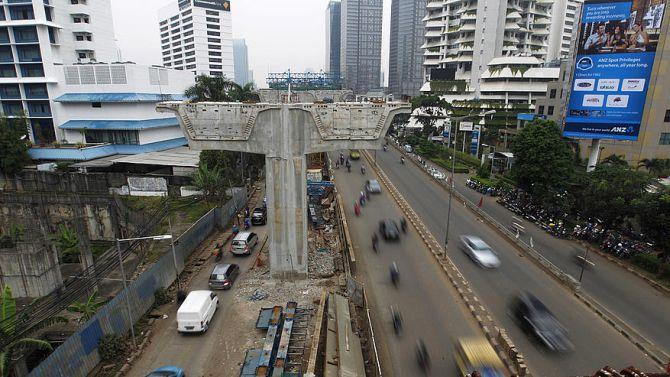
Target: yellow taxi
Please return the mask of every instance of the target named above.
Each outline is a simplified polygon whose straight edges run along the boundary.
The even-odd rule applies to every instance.
[[[360,159],[361,155],[359,150],[350,150],[349,158],[352,160],[356,160]]]
[[[474,337],[472,338],[460,338],[456,344],[454,358],[461,377],[466,377],[471,376],[474,371],[478,372],[481,377],[504,377],[506,368],[501,360],[489,342],[484,337]]]

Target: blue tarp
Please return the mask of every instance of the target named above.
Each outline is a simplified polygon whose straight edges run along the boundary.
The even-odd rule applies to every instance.
[[[66,93],[56,98],[54,101],[64,103],[88,103],[92,102],[109,103],[120,103],[150,102],[173,101],[171,100],[179,101],[187,99],[183,94],[169,94],[147,93]]]
[[[152,119],[138,120],[71,120],[64,123],[59,126],[60,129],[81,130],[140,130],[178,126],[177,118],[173,117],[167,118]]]

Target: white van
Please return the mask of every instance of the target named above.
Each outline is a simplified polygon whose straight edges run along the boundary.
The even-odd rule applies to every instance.
[[[214,314],[218,306],[219,301],[218,297],[214,292],[206,290],[191,291],[179,308],[177,314],[177,328],[178,332],[206,332]]]

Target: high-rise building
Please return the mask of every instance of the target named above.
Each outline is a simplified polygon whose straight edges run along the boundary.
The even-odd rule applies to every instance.
[[[578,0],[545,1],[541,0],[494,2],[463,0],[444,1],[440,0],[429,0],[426,7],[428,13],[425,18],[424,69],[424,79],[428,81],[437,78],[441,81],[455,82],[453,86],[460,88],[456,92],[464,98],[486,98],[481,86],[484,81],[492,82],[499,79],[508,84],[514,84],[519,78],[527,84],[556,79],[559,71],[554,68],[550,71],[538,71],[540,64],[567,56],[577,10]],[[541,76],[538,81],[522,73],[531,68]],[[510,71],[503,77],[498,74],[501,66],[507,66]],[[518,66],[517,57],[524,57],[522,66]],[[489,67],[495,58],[497,67]],[[524,88],[519,86],[518,94],[524,93]],[[546,91],[537,85],[536,91]]]
[[[325,55],[325,69],[327,73],[330,73],[337,77],[339,77],[341,73],[340,66],[340,41],[341,35],[340,31],[341,17],[341,2],[338,0],[331,0],[327,6],[325,14],[326,42]]]
[[[180,70],[187,70],[206,75],[217,76],[225,75],[228,79],[234,78],[234,62],[232,32],[232,22],[229,0],[176,0],[159,10],[159,24],[163,65]]]
[[[392,0],[391,7],[388,84],[389,90],[397,100],[405,97],[418,95],[423,82],[423,51],[421,47],[424,41],[424,24],[423,19],[426,14],[426,0]]]
[[[234,81],[239,85],[243,86],[248,83],[253,80],[249,77],[248,52],[246,43],[244,39],[233,39],[234,70]]]
[[[351,89],[358,94],[363,94],[373,89],[379,88],[381,64],[382,20],[383,0],[341,0],[341,20],[340,59],[341,75],[343,79],[343,88]]]
[[[28,118],[29,135],[34,142],[41,144],[56,141],[55,122],[52,113],[52,99],[55,95],[59,64],[88,63],[99,61],[111,62],[116,59],[116,48],[112,20],[110,2],[71,0],[25,0],[0,3],[0,76],[2,80],[0,87],[0,105],[3,115],[10,117],[24,115]]]

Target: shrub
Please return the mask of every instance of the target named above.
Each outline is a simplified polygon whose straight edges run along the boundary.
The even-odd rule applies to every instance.
[[[166,289],[161,287],[162,288],[157,289],[154,294],[155,298],[154,306],[158,307],[168,303],[172,300],[171,299]]]
[[[636,254],[631,258],[631,262],[636,265],[647,271],[655,274],[659,272],[659,268],[661,267],[661,262],[659,258],[655,255],[651,254]]]
[[[487,163],[480,166],[477,171],[477,176],[482,178],[486,179],[490,178],[491,173],[490,175],[491,164],[489,163]]]
[[[98,351],[102,361],[112,361],[118,359],[123,353],[125,346],[123,339],[120,335],[114,334],[104,334],[100,340],[98,346]]]

